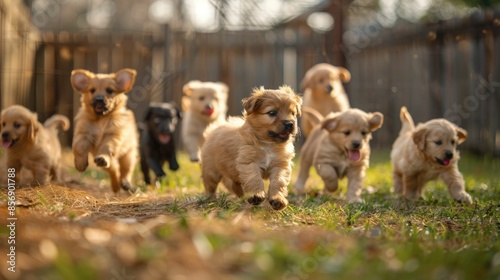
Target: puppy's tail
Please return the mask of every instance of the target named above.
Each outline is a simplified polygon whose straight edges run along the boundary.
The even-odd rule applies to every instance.
[[[410,114],[405,106],[402,106],[400,112],[400,119],[402,123],[402,127],[400,133],[400,135],[412,130],[415,128],[414,122]]]
[[[65,116],[57,114],[58,115],[54,115],[48,119],[44,122],[44,127],[48,129],[55,130],[60,127],[65,131],[67,131],[69,129],[70,125],[69,119]]]
[[[302,108],[302,112],[304,117],[304,121],[308,121],[311,125],[311,126],[315,126],[315,125],[320,123],[324,118],[319,112],[311,107],[305,106]]]

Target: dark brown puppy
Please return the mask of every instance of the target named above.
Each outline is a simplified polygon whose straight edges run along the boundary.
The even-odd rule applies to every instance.
[[[176,129],[176,125],[182,118],[180,109],[174,103],[162,103],[154,102],[150,104],[144,123],[140,125],[140,142],[141,168],[144,178],[146,184],[151,184],[149,169],[152,169],[156,176],[155,181],[157,182],[166,175],[162,167],[165,162],[168,162],[170,170],[174,171],[179,169],[179,165],[176,156],[176,147],[173,135]]]

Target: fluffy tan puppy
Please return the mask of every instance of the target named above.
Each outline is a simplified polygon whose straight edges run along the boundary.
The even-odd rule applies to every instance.
[[[408,199],[415,200],[422,196],[424,185],[429,181],[439,177],[446,183],[452,196],[456,201],[463,202],[468,204],[473,203],[471,197],[465,190],[465,183],[462,175],[458,169],[459,153],[456,146],[465,141],[468,133],[463,129],[458,127],[445,119],[435,119],[419,125],[415,127],[413,120],[406,107],[402,107],[400,113],[400,118],[402,123],[402,127],[399,136],[394,142],[391,153],[391,159],[393,170],[393,177],[394,191],[402,195]]]
[[[218,82],[212,82],[190,81],[183,88],[184,96],[182,100],[182,105],[185,112],[184,118],[182,122],[182,140],[186,150],[189,154],[191,161],[195,162],[199,161],[200,153],[200,148],[205,141],[204,133],[206,128],[211,124],[215,123],[226,122],[227,107],[228,87],[224,83]]]
[[[347,202],[363,202],[360,196],[363,182],[365,176],[365,172],[369,165],[370,149],[369,142],[371,138],[371,133],[379,129],[383,123],[383,116],[380,112],[368,113],[358,109],[349,109],[341,113],[332,113],[323,119],[321,115],[313,109],[304,106],[303,111],[305,116],[307,113],[313,121],[317,123],[301,149],[300,158],[300,168],[298,177],[294,185],[295,189],[299,192],[303,192],[309,173],[310,167],[314,166],[317,172],[322,179],[326,190],[333,192],[337,190],[338,186],[338,180],[344,177],[348,177],[348,187],[346,197]]]
[[[208,133],[206,142],[202,148],[201,155],[202,178],[207,195],[214,196],[219,182],[223,183],[227,189],[239,197],[249,194],[247,201],[251,204],[260,205],[266,198],[263,179],[270,179],[267,198],[273,209],[278,210],[285,208],[288,204],[287,196],[288,192],[287,187],[290,181],[294,151],[293,141],[297,131],[297,118],[301,113],[301,98],[294,93],[292,89],[286,86],[281,86],[278,90],[256,89],[250,97],[243,100],[244,118],[231,118],[227,124],[223,124],[215,128]]]
[[[349,82],[351,78],[351,74],[347,69],[340,67],[336,67],[332,65],[324,63],[320,63],[315,65],[307,71],[301,83],[301,87],[304,89],[303,106],[312,108],[317,111],[323,116],[325,116],[332,112],[342,112],[350,108],[350,104],[342,83]],[[304,115],[301,125],[302,132],[305,136],[309,136],[313,126],[310,120],[308,120],[309,115]]]
[[[2,145],[7,154],[7,168],[13,168],[19,173],[23,167],[32,172],[35,180],[42,185],[49,183],[51,178],[56,182],[59,178],[59,174],[61,155],[61,146],[58,139],[58,126],[64,130],[68,130],[70,125],[68,118],[61,115],[55,115],[50,118],[42,125],[37,119],[37,115],[21,105],[12,105],[1,112],[1,127]]]
[[[136,71],[132,69],[123,69],[115,73],[107,74],[95,74],[85,69],[72,70],[71,81],[73,88],[81,94],[81,107],[75,118],[75,126],[73,142],[73,151],[76,169],[81,172],[87,168],[89,152],[94,156],[94,163],[109,173],[113,191],[118,192],[122,188],[126,190],[134,190],[130,183],[137,159],[138,139],[137,127],[133,112],[126,108],[127,98],[125,93],[131,89],[135,81]]]

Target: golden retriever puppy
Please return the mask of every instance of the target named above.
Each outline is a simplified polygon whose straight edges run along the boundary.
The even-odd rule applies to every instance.
[[[325,118],[312,108],[304,107],[303,109],[304,115],[308,114],[309,116],[316,124],[308,137],[301,150],[300,157],[300,164],[299,175],[293,187],[299,192],[303,192],[309,173],[310,167],[314,166],[318,174],[322,178],[326,190],[333,192],[337,190],[338,186],[338,180],[344,177],[348,177],[348,187],[346,197],[347,202],[351,203],[356,202],[363,202],[360,196],[365,173],[369,165],[370,149],[369,142],[371,138],[371,133],[379,129],[383,123],[383,116],[380,112],[368,113],[358,109],[352,109],[339,113],[331,113]]]
[[[224,83],[218,82],[212,82],[190,81],[183,88],[184,96],[182,100],[182,105],[185,112],[184,118],[182,122],[182,131],[181,135],[185,148],[189,154],[191,162],[198,162],[200,155],[200,148],[203,144],[205,140],[204,133],[205,129],[211,124],[226,121],[227,107],[228,87]]]
[[[73,152],[75,159],[75,168],[82,173],[88,167],[88,154],[92,153],[96,165],[106,170],[109,173],[113,192],[118,192],[120,188],[131,191],[135,190],[131,185],[132,174],[137,161],[138,143],[138,131],[133,112],[126,108],[127,98],[126,94],[133,86],[137,72],[132,69],[123,69],[115,73],[107,74],[95,74],[87,70],[80,69],[71,71],[71,83],[74,89],[81,94],[81,107],[75,118],[75,126],[73,142]]]
[[[261,88],[255,90],[251,96],[243,100],[244,118],[230,118],[227,124],[223,124],[209,129],[206,142],[202,148],[201,157],[202,179],[208,196],[214,196],[219,182],[223,183],[227,189],[239,197],[249,194],[248,203],[255,205],[259,205],[265,200],[266,196],[263,179],[270,179],[267,198],[273,209],[278,210],[285,208],[288,204],[287,196],[288,192],[287,187],[290,181],[294,151],[293,141],[297,131],[297,118],[301,113],[301,98],[290,88],[285,85],[276,90],[272,90]]]
[[[350,104],[342,83],[349,82],[351,77],[350,73],[347,69],[340,67],[336,67],[332,65],[324,63],[320,63],[315,65],[307,71],[301,83],[301,87],[304,89],[303,100],[303,106],[312,108],[317,111],[323,116],[325,116],[332,112],[342,112],[350,108]],[[309,136],[313,126],[310,120],[308,120],[308,115],[305,114],[301,122],[301,128],[302,132],[305,136]]]
[[[67,117],[60,115],[55,115],[45,121],[43,126],[37,119],[37,115],[21,105],[12,105],[1,112],[1,126],[2,146],[6,150],[7,158],[7,168],[13,168],[19,173],[23,167],[31,171],[35,180],[42,185],[49,183],[51,178],[56,181],[60,178],[59,173],[61,157],[61,146],[58,137],[58,127],[61,127],[65,131],[69,129],[70,124]]]
[[[459,153],[456,146],[465,141],[468,133],[463,129],[458,127],[445,119],[435,119],[419,125],[415,127],[413,120],[406,107],[402,107],[400,113],[400,118],[402,123],[402,127],[399,135],[393,144],[391,155],[391,160],[393,171],[393,183],[394,191],[402,195],[408,199],[415,200],[422,196],[424,185],[429,181],[440,177],[447,185],[452,197],[457,201],[464,202],[468,204],[473,203],[471,197],[465,190],[465,183],[463,177],[458,168]]]

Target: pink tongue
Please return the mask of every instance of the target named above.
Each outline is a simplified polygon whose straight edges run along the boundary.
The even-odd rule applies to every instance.
[[[353,161],[358,161],[360,158],[360,154],[359,150],[349,150],[349,159]]]
[[[209,116],[211,116],[213,114],[214,110],[215,109],[206,109],[202,112],[205,114]]]
[[[5,149],[9,148],[12,142],[13,141],[3,141],[2,144],[3,148]]]
[[[450,164],[450,160],[443,160],[443,162],[444,166],[448,166]]]
[[[168,143],[171,137],[170,135],[166,134],[160,134],[159,137],[160,142],[162,142],[164,144]]]

